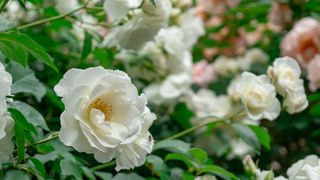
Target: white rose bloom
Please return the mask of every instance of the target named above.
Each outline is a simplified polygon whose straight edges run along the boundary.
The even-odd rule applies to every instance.
[[[147,42],[152,40],[159,30],[167,25],[169,16],[171,9],[171,4],[170,0],[155,0],[156,6],[155,8],[150,2],[146,0],[142,8],[137,10],[133,12],[131,19],[123,25],[115,28],[108,34],[104,40],[103,44],[106,46],[111,47],[117,46],[125,49],[129,49],[138,50]]]
[[[190,98],[191,98],[190,102],[188,103],[192,110],[193,108],[196,113],[197,117],[201,118],[210,116],[214,116],[220,118],[222,118],[226,116],[230,113],[232,107],[231,102],[228,96],[224,96],[224,95],[220,96],[216,96],[215,93],[207,89],[201,89],[195,94],[191,94]]]
[[[142,0],[105,0],[104,4],[104,8],[107,13],[112,17],[116,19],[120,19],[125,17],[132,8],[137,8],[142,2]]]
[[[10,94],[12,79],[11,75],[7,72],[5,71],[4,67],[0,62],[0,125],[1,123],[0,130],[0,163],[3,162],[8,161],[14,149],[14,145],[11,139],[12,139],[14,132],[13,133],[14,122],[10,115],[8,111],[7,112],[6,96]]]
[[[287,173],[289,180],[319,180],[320,178],[320,162],[319,158],[315,155],[309,155],[304,159],[300,160],[292,165],[287,171]]]
[[[57,10],[61,13],[66,13],[71,11],[81,6],[80,5],[80,4],[78,0],[66,0],[68,1],[62,0],[56,0],[56,4],[55,6]]]
[[[270,81],[268,77],[264,75],[258,76],[248,72],[243,72],[240,78],[235,85],[236,95],[234,96],[238,96],[246,111],[249,118],[253,120],[259,120],[264,118],[269,120],[273,120],[277,118],[280,113],[281,109],[279,100],[276,98],[276,94],[275,87],[268,81]]]
[[[275,85],[277,92],[284,97],[284,106],[290,114],[292,114],[300,112],[307,108],[308,104],[308,100],[307,100],[302,79],[300,79],[301,71],[297,61],[289,57],[284,57],[276,59],[272,66],[268,70],[268,75],[272,80]]]
[[[239,71],[240,70],[239,63],[237,63],[234,59],[223,56],[220,56],[215,60],[213,66],[214,64],[215,71],[216,71],[218,75],[222,75],[223,76],[231,74],[229,73],[233,74]]]
[[[267,63],[267,62],[269,58],[269,56],[260,49],[258,48],[254,48],[249,50],[248,50],[245,55],[244,58],[248,60],[251,64],[254,63],[258,63],[262,64]]]
[[[166,102],[170,102],[174,100],[187,93],[189,89],[192,82],[191,79],[190,75],[184,73],[182,74],[174,74],[167,77],[162,83],[158,83],[152,84],[145,88],[144,92],[150,101],[151,102],[155,104],[160,104]]]
[[[178,23],[184,35],[183,42],[188,49],[191,49],[197,42],[199,38],[205,34],[205,31],[203,21],[197,16],[196,15],[196,9],[191,9],[181,15],[178,20]]]
[[[139,96],[136,88],[131,82],[130,78],[123,72],[119,71],[107,70],[101,67],[95,67],[83,70],[77,69],[72,69],[67,72],[62,80],[56,85],[54,89],[58,96],[60,96],[65,105],[65,110],[61,116],[61,128],[59,136],[61,141],[66,145],[74,147],[77,151],[92,154],[98,162],[108,162],[116,157],[116,170],[129,169],[142,165],[145,161],[146,155],[151,152],[154,144],[152,137],[148,130],[152,123],[157,118],[146,106],[147,102],[146,98],[143,94]]]

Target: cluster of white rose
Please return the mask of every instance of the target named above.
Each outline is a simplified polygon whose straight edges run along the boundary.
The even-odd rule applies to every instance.
[[[219,119],[230,118],[233,120],[239,120],[244,123],[253,124],[258,124],[262,119],[275,120],[279,115],[281,111],[281,103],[277,96],[277,91],[283,98],[282,106],[291,114],[300,112],[306,109],[308,105],[308,101],[304,90],[303,81],[300,77],[300,69],[297,63],[294,59],[287,57],[283,57],[275,60],[274,64],[269,67],[267,75],[258,75],[248,72],[243,72],[240,76],[236,76],[229,85],[227,95],[216,95],[213,91],[203,88],[199,90],[195,93],[190,90],[188,93],[187,103],[189,108],[195,112],[197,119],[213,116]]]
[[[12,138],[14,134],[13,130],[14,126],[14,122],[10,115],[10,114],[7,110],[7,106],[6,99],[8,95],[10,95],[12,79],[11,75],[7,72],[5,70],[3,64],[0,63],[0,163],[3,162],[8,161],[11,157],[11,153],[12,153],[14,149],[14,145],[11,139],[13,139]]]
[[[274,180],[319,180],[320,178],[320,160],[318,156],[314,155],[310,155],[294,163],[287,171],[287,178],[283,176],[280,176],[274,177],[274,173],[271,171],[263,170],[259,170],[261,169],[257,168],[250,156],[246,156],[243,161],[244,164],[246,168],[249,172],[253,173],[257,180],[273,179]]]
[[[245,55],[237,57],[238,58],[231,58],[223,56],[219,56],[214,62],[213,65],[215,69],[216,74],[222,76],[230,75],[231,74],[235,74],[242,71],[246,71],[249,70],[252,64],[265,64],[268,60],[269,59],[268,55],[264,53],[261,49],[255,48],[248,50]]]

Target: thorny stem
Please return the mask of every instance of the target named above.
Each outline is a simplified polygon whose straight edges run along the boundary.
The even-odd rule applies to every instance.
[[[45,143],[58,138],[59,136],[59,132],[54,132],[52,133],[46,138],[39,141],[38,141],[26,146],[25,148],[31,147],[37,145]]]

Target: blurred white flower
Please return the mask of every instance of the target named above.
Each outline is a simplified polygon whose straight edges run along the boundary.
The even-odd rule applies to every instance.
[[[62,0],[56,0],[56,3],[55,8],[61,13],[66,13],[71,11],[81,6],[80,5],[80,4],[78,0],[66,0],[68,1]]]
[[[158,105],[167,102],[171,102],[175,100],[184,94],[187,94],[189,90],[191,83],[191,78],[189,74],[183,73],[181,74],[177,74],[169,75],[163,82],[159,83],[155,83],[150,85],[144,89],[144,92],[148,98],[150,102]]]
[[[170,0],[155,0],[156,6],[154,6],[150,1],[145,1],[142,7],[142,9],[138,9],[132,12],[132,18],[127,22],[123,25],[114,28],[105,38],[103,43],[105,46],[112,47],[117,46],[122,48],[127,49],[139,50],[146,42],[151,41],[161,28],[167,26],[168,20],[170,14],[171,8],[171,4]]]
[[[276,97],[276,93],[275,88],[270,82],[269,78],[265,75],[257,76],[253,74],[248,72],[244,72],[236,83],[235,86],[235,96],[239,97],[240,100],[247,113],[248,117],[252,120],[259,120],[264,118],[269,120],[273,120],[277,118],[280,113],[281,109],[279,100]]]
[[[104,8],[107,13],[112,17],[116,19],[120,19],[125,17],[132,8],[137,8],[142,2],[142,0],[105,0],[104,4]]]
[[[262,64],[267,63],[267,62],[269,58],[269,56],[264,52],[260,49],[258,48],[255,48],[248,50],[244,56],[244,58],[248,60],[251,63],[249,64],[257,63]]]
[[[24,7],[25,5],[25,8],[21,7],[21,6],[18,1],[9,1],[5,8],[4,13],[3,11],[0,15],[0,19],[4,21],[9,23],[10,25],[15,26],[19,25],[22,22],[26,23],[27,22],[31,22],[35,20],[37,16],[37,13],[33,4],[29,2],[25,2]]]
[[[189,106],[194,110],[197,116],[197,117],[201,118],[210,116],[214,116],[219,118],[223,118],[228,115],[231,112],[232,106],[228,96],[221,95],[223,96],[216,96],[215,93],[207,89],[201,89],[195,94],[191,94],[190,97],[190,102],[188,102]]]
[[[14,145],[11,139],[12,139],[14,133],[13,130],[14,122],[9,113],[7,110],[6,96],[10,94],[12,79],[11,75],[7,72],[5,71],[4,67],[0,62],[0,125],[0,163],[3,162],[8,161],[14,149]]]
[[[77,69],[72,69],[67,72],[62,80],[56,85],[54,89],[58,96],[62,97],[62,100],[65,105],[65,110],[61,116],[61,128],[59,136],[61,141],[66,145],[74,147],[78,151],[90,154],[94,154],[95,159],[100,162],[108,162],[115,158],[117,166],[115,170],[130,169],[142,165],[145,161],[146,155],[151,152],[154,144],[153,139],[148,130],[152,123],[157,118],[146,106],[147,102],[146,98],[143,94],[139,96],[136,88],[131,82],[130,78],[123,72],[103,69],[102,67],[96,67],[83,70]]]
[[[272,80],[275,85],[277,92],[285,98],[283,104],[283,105],[287,110],[290,114],[292,114],[300,112],[307,108],[308,104],[308,100],[307,100],[302,79],[300,79],[301,71],[299,66],[297,62],[293,59],[289,57],[283,57],[275,60],[272,66],[268,68],[268,75]]]
[[[215,71],[216,71],[218,75],[227,76],[225,75],[233,74],[239,71],[240,70],[239,63],[237,63],[234,59],[223,56],[219,56],[214,62]]]
[[[288,178],[291,180],[319,180],[320,178],[320,162],[319,158],[315,155],[310,155],[305,158],[293,164],[287,171]]]
[[[230,143],[231,147],[231,151],[228,155],[229,160],[230,159],[234,159],[235,157],[239,158],[243,158],[245,156],[254,152],[254,149],[243,141],[241,138],[233,138]]]
[[[288,180],[288,179],[282,176],[274,177],[274,173],[271,171],[262,170],[262,171],[259,169],[257,169],[256,172],[256,180],[264,180],[268,179],[272,178],[270,179],[277,180]],[[268,178],[269,176],[270,178]]]
[[[197,42],[199,38],[200,37],[204,35],[205,33],[204,25],[202,19],[197,16],[196,15],[196,10],[194,9],[189,9],[189,10],[179,16],[178,20],[178,24],[181,29],[183,33],[183,42],[188,49],[191,49]]]

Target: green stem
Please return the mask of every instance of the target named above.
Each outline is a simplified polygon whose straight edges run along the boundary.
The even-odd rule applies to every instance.
[[[222,120],[215,117],[210,117],[208,118],[203,118],[205,119],[204,122],[201,123],[191,128],[185,130],[181,132],[169,137],[164,139],[157,142],[158,143],[162,141],[176,139],[188,134],[196,130],[208,125],[213,124],[219,124],[225,122],[225,120]],[[103,164],[92,167],[91,170],[95,171],[110,167],[115,165],[115,161],[113,161]]]
[[[86,3],[79,7],[69,12],[56,16],[44,19],[39,20],[31,23],[20,26],[15,29],[19,30],[35,26],[49,22],[55,21],[66,17],[74,13],[86,8],[87,6],[90,1],[87,1]]]
[[[46,138],[39,141],[38,141],[26,146],[25,148],[27,148],[37,145],[45,143],[58,138],[59,136],[59,132],[54,132],[52,133]]]
[[[114,166],[116,163],[114,160],[113,161],[103,164],[98,165],[91,168],[92,171],[95,171],[103,169]]]
[[[3,11],[6,5],[9,1],[10,0],[4,0],[1,5],[0,8],[0,13]]]
[[[203,122],[190,128],[176,134],[164,139],[157,142],[158,143],[162,141],[169,140],[177,139],[190,133],[196,130],[209,125],[212,124],[219,124],[226,121],[226,120],[219,119],[215,117],[209,117],[211,118],[206,118]]]

